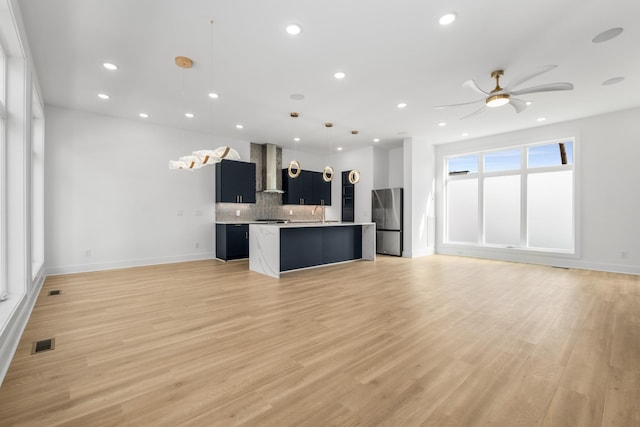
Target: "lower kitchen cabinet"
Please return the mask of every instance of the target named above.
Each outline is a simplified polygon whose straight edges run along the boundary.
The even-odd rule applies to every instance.
[[[249,258],[249,224],[216,224],[216,258],[226,261],[238,259]]]
[[[352,226],[327,227],[281,228],[280,233],[280,271],[284,271],[358,259],[362,259],[362,226],[357,224]]]

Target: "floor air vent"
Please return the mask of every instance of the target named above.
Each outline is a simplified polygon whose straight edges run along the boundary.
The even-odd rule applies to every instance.
[[[55,348],[55,338],[51,338],[45,340],[37,341],[33,343],[32,354],[35,354],[47,351],[52,350]]]
[[[59,295],[61,294],[61,290],[52,290],[48,292],[48,296]]]

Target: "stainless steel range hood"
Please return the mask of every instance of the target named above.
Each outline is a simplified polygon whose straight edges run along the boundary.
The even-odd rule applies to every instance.
[[[268,193],[284,193],[281,188],[282,183],[281,172],[281,148],[276,146],[277,145],[267,143],[262,145],[262,168],[261,175],[263,192]]]

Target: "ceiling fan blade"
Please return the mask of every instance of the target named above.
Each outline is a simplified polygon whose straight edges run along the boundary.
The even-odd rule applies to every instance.
[[[516,113],[520,113],[521,112],[528,107],[525,101],[515,98],[510,98],[510,100],[509,104],[515,109]]]
[[[560,83],[555,83],[536,86],[531,87],[516,91],[509,92],[512,95],[520,95],[541,92],[559,91],[566,90],[571,90],[574,88],[573,84],[565,82],[558,82]]]
[[[537,76],[558,67],[555,65],[548,65],[542,67],[535,71],[526,75],[521,76],[516,79],[508,84],[505,88],[506,92]]]
[[[488,95],[489,93],[482,90],[477,84],[474,80],[469,80],[463,83],[463,87],[467,87],[482,95]]]
[[[455,107],[468,105],[477,103],[483,101],[483,99],[478,100],[464,103],[454,104],[438,106],[434,107],[434,109],[445,109],[451,107]]]
[[[475,111],[467,115],[460,118],[459,120],[463,120],[469,118],[478,114],[485,110],[487,108],[486,105],[484,106],[478,110]]]

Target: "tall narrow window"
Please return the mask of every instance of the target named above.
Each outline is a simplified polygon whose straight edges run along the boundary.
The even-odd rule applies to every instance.
[[[6,213],[7,205],[6,200],[7,196],[6,189],[6,110],[5,106],[6,96],[6,58],[4,49],[0,43],[0,303],[8,298],[6,260],[7,248],[6,243],[7,239],[6,234]]]
[[[31,144],[32,148],[31,165],[31,234],[32,276],[35,277],[40,270],[44,262],[44,117],[39,96],[35,87],[33,87]]]

